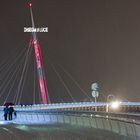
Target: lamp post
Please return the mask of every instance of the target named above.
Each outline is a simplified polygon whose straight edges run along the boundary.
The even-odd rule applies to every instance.
[[[113,100],[115,96],[111,94],[110,93],[107,97],[107,101],[106,108],[106,112],[109,112],[109,98],[113,98]]]

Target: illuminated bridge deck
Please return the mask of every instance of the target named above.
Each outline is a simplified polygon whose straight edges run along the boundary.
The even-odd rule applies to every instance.
[[[15,106],[15,110],[17,110],[17,117],[14,116],[12,121],[4,121],[2,107],[0,113],[0,139],[9,140],[22,140],[26,139],[35,140],[45,140],[43,139],[52,140],[108,140],[140,140],[140,131],[139,114],[117,113],[94,112],[88,111],[67,110],[59,110],[59,107],[62,109],[62,107],[71,108],[77,106],[78,108],[78,104],[63,104],[59,106],[57,103],[52,105],[44,105],[22,106],[24,107],[19,106]],[[89,103],[85,103],[88,107],[89,107]],[[83,103],[82,106],[86,106]]]

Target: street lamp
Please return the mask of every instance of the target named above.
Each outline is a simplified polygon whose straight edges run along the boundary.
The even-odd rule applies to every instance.
[[[114,95],[110,94],[107,96],[107,101],[106,108],[106,112],[109,112],[109,101],[110,103],[109,99],[112,98],[114,99],[116,97]]]
[[[116,100],[116,101],[111,102],[111,104],[110,105],[112,109],[118,109],[121,103],[121,102]]]

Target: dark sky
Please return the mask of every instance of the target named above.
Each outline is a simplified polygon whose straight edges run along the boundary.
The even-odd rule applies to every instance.
[[[88,99],[66,74],[60,66],[62,66],[67,72],[71,74],[85,92],[91,97],[91,84],[94,82],[98,82],[100,89],[100,96],[99,100],[103,101],[105,96],[109,94],[114,94],[115,96],[124,100],[135,101],[140,101],[140,24],[140,0],[63,0],[32,0],[33,4],[33,10],[36,27],[48,26],[50,32],[46,33],[38,33],[38,37],[40,42],[43,53],[44,65],[48,83],[50,97],[52,102],[72,101],[67,92],[54,71],[51,65],[52,63],[65,82],[73,96],[78,101],[83,101]],[[0,9],[0,63],[13,63],[11,62],[7,62],[8,57],[12,58],[12,55],[16,56],[24,47],[28,45],[30,38],[30,33],[24,33],[22,28],[31,26],[29,9],[27,7],[27,0],[1,0]],[[23,93],[22,102],[32,103],[32,95],[33,83],[29,82],[24,88]],[[33,79],[33,71],[31,67],[28,73],[28,79]],[[8,100],[11,100],[15,93],[13,89]],[[1,101],[2,103],[8,91],[5,91]],[[3,75],[4,71],[0,72],[0,76]],[[32,66],[34,62],[30,61]],[[18,88],[15,85],[14,89]],[[18,76],[19,80],[20,76]]]

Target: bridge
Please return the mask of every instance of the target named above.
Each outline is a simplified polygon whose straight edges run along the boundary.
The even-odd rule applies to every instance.
[[[4,104],[7,102],[11,92],[11,87],[4,101],[2,106],[0,106],[0,139],[9,140],[28,139],[41,140],[45,139],[52,140],[94,140],[92,139],[101,140],[140,140],[140,113],[139,115],[140,108],[140,102],[120,102],[119,107],[114,110],[111,103],[105,102],[96,102],[96,103],[92,101],[88,102],[75,102],[75,100],[68,89],[66,85],[52,64],[54,70],[67,91],[69,96],[73,99],[73,103],[51,103],[48,90],[46,78],[45,77],[43,59],[41,50],[37,35],[34,31],[29,44],[29,48],[26,52],[26,56],[24,65],[21,74],[21,78],[17,84],[18,84],[17,90],[13,100],[14,104],[14,109],[17,115],[15,115],[11,121],[5,121],[3,109],[5,108]],[[23,88],[21,85],[25,83],[24,76],[26,72],[28,59],[30,54],[30,49],[32,45],[35,53],[36,63],[36,68],[38,76],[39,90],[41,100],[41,104],[23,105],[25,104],[20,105],[21,101]],[[35,26],[31,3],[29,3],[32,25],[33,29]],[[11,79],[15,76],[13,75],[9,78]],[[0,96],[3,96],[4,91]],[[74,83],[79,86],[77,82]],[[17,72],[16,70],[14,74]]]
[[[122,112],[117,113],[113,112],[89,111],[82,111],[80,108],[81,106],[86,107],[92,106],[92,107],[96,106],[97,107],[102,106],[106,103],[101,103],[97,104],[88,102],[86,103],[74,103],[52,104],[47,104],[29,105],[23,106],[19,105],[13,106],[18,114],[14,117],[12,121],[4,121],[3,114],[3,105],[0,109],[0,130],[1,128],[0,137],[4,134],[4,139],[9,139],[9,136],[14,139],[23,139],[27,138],[34,139],[48,138],[49,140],[54,139],[69,139],[69,140],[73,139],[78,140],[76,139],[88,140],[92,139],[103,140],[105,139],[110,140],[114,139],[125,140],[123,139],[132,140],[136,140],[140,139],[140,114],[136,112],[130,113],[120,113]],[[138,103],[132,103],[133,105],[138,106]],[[79,106],[79,110],[77,110],[78,108]],[[71,108],[71,110],[68,109]]]

